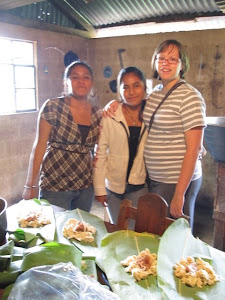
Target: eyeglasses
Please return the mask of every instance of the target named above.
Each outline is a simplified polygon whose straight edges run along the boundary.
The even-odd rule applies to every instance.
[[[166,58],[162,57],[158,56],[160,57],[156,57],[156,61],[157,59],[158,63],[162,63],[161,64],[167,61],[169,64],[176,64],[181,61],[179,60],[181,59],[170,57],[172,58]]]

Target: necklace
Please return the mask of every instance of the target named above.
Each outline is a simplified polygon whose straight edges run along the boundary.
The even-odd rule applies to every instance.
[[[128,118],[129,116],[132,121],[133,125],[137,125],[138,118],[138,116],[135,120],[125,105],[123,105],[124,108],[128,116]]]

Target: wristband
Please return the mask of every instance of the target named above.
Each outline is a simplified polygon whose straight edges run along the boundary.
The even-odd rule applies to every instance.
[[[35,185],[31,186],[24,185],[24,188],[28,189],[37,188],[39,186],[33,186]]]

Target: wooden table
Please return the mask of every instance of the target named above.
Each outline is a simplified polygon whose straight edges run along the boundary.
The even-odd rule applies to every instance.
[[[108,285],[110,287],[105,274],[104,273],[101,269],[97,267],[97,271],[98,279],[99,282],[104,285]],[[118,230],[116,225],[112,224],[109,223],[104,221],[106,228],[108,232],[113,232],[117,230]],[[52,207],[54,213],[66,211],[67,210],[58,206],[52,205],[50,206]],[[8,207],[6,213],[7,211],[9,212],[15,209],[15,206],[16,204],[13,205]],[[6,243],[8,239],[8,235],[7,233],[3,242],[2,242],[0,246]],[[0,289],[0,299],[1,299],[4,292],[4,289]],[[10,224],[9,213],[8,212],[7,218],[7,223]]]

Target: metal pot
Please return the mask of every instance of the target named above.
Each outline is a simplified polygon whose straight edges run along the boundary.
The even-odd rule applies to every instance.
[[[5,199],[1,198],[0,199],[0,244],[2,244],[5,238],[5,236],[7,228],[7,220],[6,216],[7,202]]]

